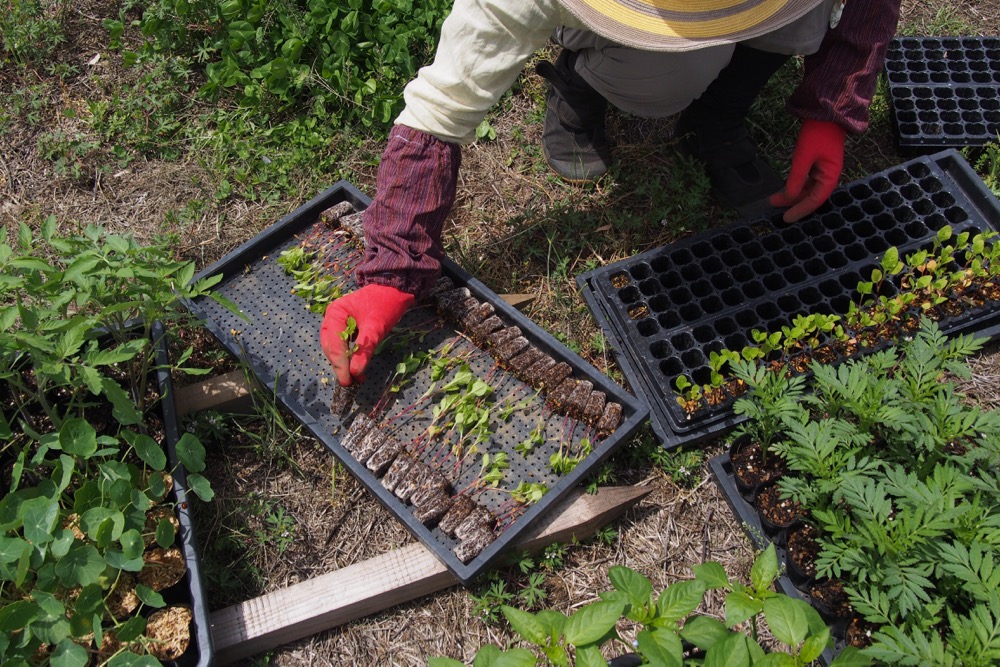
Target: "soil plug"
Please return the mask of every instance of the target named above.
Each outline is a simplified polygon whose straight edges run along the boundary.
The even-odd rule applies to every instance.
[[[340,226],[341,218],[355,212],[354,207],[351,202],[345,200],[338,203],[333,206],[322,211],[319,216],[320,220],[326,225],[330,227],[335,227]]]
[[[397,486],[404,480],[415,460],[408,453],[400,453],[389,467],[389,468],[382,480],[383,485],[389,492],[394,492]]]
[[[572,374],[572,367],[566,362],[558,362],[545,372],[541,379],[540,388],[545,391],[551,391],[557,387]]]
[[[472,534],[475,529],[482,527],[490,529],[495,523],[495,518],[489,510],[480,506],[476,505],[470,512],[468,516],[455,528],[455,537],[460,540],[467,539]]]
[[[415,518],[429,527],[432,527],[439,522],[452,506],[452,499],[444,491],[437,489],[426,491],[419,497],[420,503],[416,505]],[[416,493],[413,498],[417,498]]]
[[[579,380],[576,386],[566,399],[566,413],[571,417],[577,419],[582,418],[588,401],[593,390],[593,383],[587,380]]]
[[[585,422],[591,425],[595,425],[600,419],[604,411],[606,400],[606,396],[604,392],[599,390],[594,390],[588,399],[583,411],[583,418]]]
[[[470,561],[480,554],[485,548],[495,540],[495,536],[492,530],[486,527],[478,526],[468,534],[454,551],[455,555],[461,562],[466,563]]]
[[[375,422],[365,414],[360,413],[356,415],[347,432],[342,439],[341,444],[347,451],[354,455],[358,444],[363,437],[372,429],[376,427]]]
[[[622,406],[615,402],[607,402],[601,417],[597,423],[596,429],[600,437],[606,437],[616,430],[621,420],[622,412]]]
[[[404,449],[402,442],[391,436],[387,436],[381,448],[376,451],[369,457],[365,463],[366,467],[378,477],[382,477],[396,458]]]
[[[345,419],[350,409],[353,405],[357,393],[358,387],[355,383],[346,387],[336,383],[333,391],[333,395],[331,403],[331,413],[336,417],[341,420]]]
[[[441,520],[439,527],[446,535],[453,536],[455,530],[474,508],[475,504],[468,496],[462,495],[458,495],[453,498],[452,506]]]

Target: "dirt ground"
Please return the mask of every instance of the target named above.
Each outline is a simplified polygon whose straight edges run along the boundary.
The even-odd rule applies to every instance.
[[[249,422],[244,433],[229,416],[213,424],[207,416],[198,427],[225,429],[227,446],[215,448],[211,476],[217,491],[215,507],[204,509],[202,542],[215,552],[216,571],[210,574],[214,608],[351,565],[413,541],[412,536],[323,449],[288,421]],[[569,276],[558,291],[529,268],[515,271],[525,236],[545,241],[531,221],[574,197],[582,209],[620,205],[613,184],[595,186],[576,194],[537,169],[541,126],[535,101],[544,85],[534,74],[523,75],[520,90],[493,121],[499,140],[464,148],[459,198],[447,227],[450,253],[497,292],[528,292],[537,298],[527,313],[573,341],[590,341],[598,332]],[[329,184],[303,184],[301,195],[276,208],[230,198],[181,223],[167,214],[215,189],[210,176],[194,157],[181,161],[138,161],[120,172],[79,180],[57,175],[36,148],[40,128],[24,124],[8,135],[0,155],[0,223],[10,226],[26,216],[53,213],[63,221],[98,224],[146,239],[166,229],[180,233],[180,252],[203,266],[250,238]],[[628,565],[649,577],[658,589],[690,574],[690,567],[707,559],[721,561],[732,575],[746,578],[753,550],[704,465],[680,485],[666,469],[621,455],[616,482],[652,488],[645,500],[612,525],[616,535],[566,548],[562,567],[546,570],[546,605],[568,612],[595,599],[597,592],[608,589],[607,568],[614,564]],[[247,663],[282,665],[424,665],[431,654],[467,660],[487,641],[504,645],[511,637],[502,624],[489,624],[476,617],[476,597],[459,586],[286,645]],[[1000,34],[1000,2],[989,0],[949,3],[932,0],[903,0],[903,22],[913,34],[942,34],[951,26],[968,26],[983,34]],[[643,167],[668,162],[673,119],[653,122],[614,116],[610,126],[621,157]],[[108,10],[97,0],[78,3],[79,35],[71,57],[105,77],[127,77],[109,54],[88,65],[102,48],[97,29]],[[900,162],[884,124],[848,142],[847,174],[856,177]],[[973,360],[974,378],[963,386],[974,400],[993,408],[1000,406],[1000,356],[994,346]],[[591,259],[600,265],[620,258],[630,249],[614,243],[601,245],[601,216],[595,213]],[[63,108],[79,108],[106,93],[82,76],[80,87],[63,90]],[[608,353],[584,345],[584,354],[601,369],[617,375]],[[374,194],[374,167],[358,167],[355,185],[368,194]],[[732,216],[708,204],[697,227],[725,222]],[[631,251],[669,241],[655,226]],[[47,126],[85,124],[83,117],[56,113]],[[505,570],[513,591],[525,585],[525,577]],[[12,71],[0,70],[0,90],[14,84]],[[721,616],[721,597],[715,597],[705,611]],[[238,525],[229,523],[237,506],[241,507]],[[724,446],[717,442],[706,449],[712,456]],[[551,311],[566,315],[553,322]]]

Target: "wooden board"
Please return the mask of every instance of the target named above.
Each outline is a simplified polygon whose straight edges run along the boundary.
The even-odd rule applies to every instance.
[[[457,580],[427,548],[420,544],[411,544],[376,557],[215,612],[210,616],[216,664],[228,664],[458,584]],[[577,491],[517,544],[515,550],[536,552],[553,543],[586,538],[634,505],[649,493],[650,489],[641,487],[605,487],[592,495]]]
[[[204,410],[216,410],[228,412],[243,412],[252,409],[253,405],[250,393],[251,389],[243,370],[237,370],[226,374],[210,378],[198,383],[179,388],[175,392],[175,404],[178,417]]]

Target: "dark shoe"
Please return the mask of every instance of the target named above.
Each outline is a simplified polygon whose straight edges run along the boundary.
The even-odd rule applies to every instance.
[[[542,143],[544,156],[550,167],[562,178],[575,182],[595,180],[606,172],[611,162],[610,147],[605,136],[605,116],[607,101],[576,73],[572,65],[577,54],[564,50],[554,64],[544,61],[536,64],[536,72],[551,83],[547,101],[547,108]]]

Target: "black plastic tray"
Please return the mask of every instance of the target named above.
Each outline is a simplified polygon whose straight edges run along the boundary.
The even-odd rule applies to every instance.
[[[215,290],[237,304],[250,321],[242,320],[206,297],[188,305],[207,322],[207,327],[229,351],[244,359],[265,386],[273,389],[278,400],[327,446],[372,493],[466,585],[492,562],[526,529],[565,495],[639,427],[649,414],[646,407],[455,264],[445,259],[443,271],[457,286],[465,286],[481,301],[489,302],[506,324],[519,326],[528,340],[558,361],[568,362],[576,379],[587,380],[623,408],[622,421],[615,431],[599,441],[587,425],[544,409],[544,398],[524,383],[496,367],[493,357],[466,340],[459,344],[477,378],[489,377],[498,397],[528,406],[495,426],[487,451],[508,453],[510,465],[500,489],[481,492],[476,501],[491,510],[509,506],[507,491],[521,481],[546,484],[549,489],[542,499],[511,520],[491,545],[467,564],[452,552],[458,543],[434,527],[432,531],[414,517],[413,509],[384,488],[379,479],[340,445],[344,422],[330,413],[330,405],[336,381],[318,342],[322,315],[310,312],[301,298],[289,294],[294,282],[275,261],[283,250],[307,243],[318,249],[333,247],[317,214],[342,201],[349,201],[359,211],[371,202],[348,182],[341,181],[203,271],[201,276],[224,274]],[[366,378],[355,399],[355,412],[379,406],[398,363],[410,353],[439,349],[456,338],[456,329],[437,318],[428,303],[412,308],[395,329],[428,330],[423,338],[390,338],[366,369]],[[409,443],[430,421],[429,408],[408,421],[399,415],[431,385],[426,374],[392,395],[388,407],[380,408],[383,422],[393,424],[395,437]],[[581,447],[583,437],[591,440],[594,449],[571,472],[557,476],[548,469],[549,456],[559,449],[561,440],[569,448]],[[361,252],[344,245],[329,255],[328,271],[343,278],[346,291],[354,288],[352,273]],[[467,463],[447,470],[457,492],[479,475],[479,462]],[[547,441],[525,456],[514,450],[542,421]]]
[[[726,500],[740,521],[744,530],[757,549],[764,550],[771,542],[766,535],[755,507],[743,498],[735,484],[732,466],[728,452],[710,459],[709,464],[716,481]],[[832,635],[834,639],[834,646],[825,650],[820,656],[819,662],[828,666],[845,647],[844,634],[846,623],[830,624]],[[810,595],[796,586],[787,574],[782,574],[774,584],[779,592],[788,596],[800,599],[811,605],[813,600]],[[774,543],[781,571],[787,571],[787,549],[779,543]]]
[[[894,39],[887,52],[886,70],[899,148],[913,151],[951,147],[981,146],[997,139],[1000,132],[1000,37],[907,37]]]
[[[941,226],[950,225],[955,232],[1000,228],[1000,204],[956,150],[921,157],[839,188],[820,210],[795,225],[783,225],[779,213],[742,220],[577,276],[577,281],[594,316],[605,333],[632,389],[650,403],[652,427],[665,448],[698,443],[727,433],[741,421],[732,411],[732,398],[689,417],[677,402],[675,380],[683,374],[698,384],[707,384],[710,372],[707,362],[711,351],[740,350],[751,341],[751,330],[777,331],[797,315],[818,312],[844,315],[860,298],[854,287],[869,275],[886,249],[897,246],[902,256],[928,244]],[[947,334],[970,333],[991,337],[1000,333],[1000,312],[970,312],[959,318],[942,320],[941,327]]]
[[[177,660],[170,663],[182,667],[207,667],[213,663],[214,652],[209,619],[209,607],[206,596],[200,556],[188,493],[186,471],[179,461],[175,448],[181,434],[174,401],[174,392],[169,370],[169,359],[166,337],[162,325],[155,323],[152,330],[158,367],[157,378],[161,399],[160,403],[164,421],[167,460],[173,479],[173,494],[179,525],[178,538],[187,567],[187,571],[181,585],[188,599],[170,600],[191,605],[193,629],[188,650]]]

